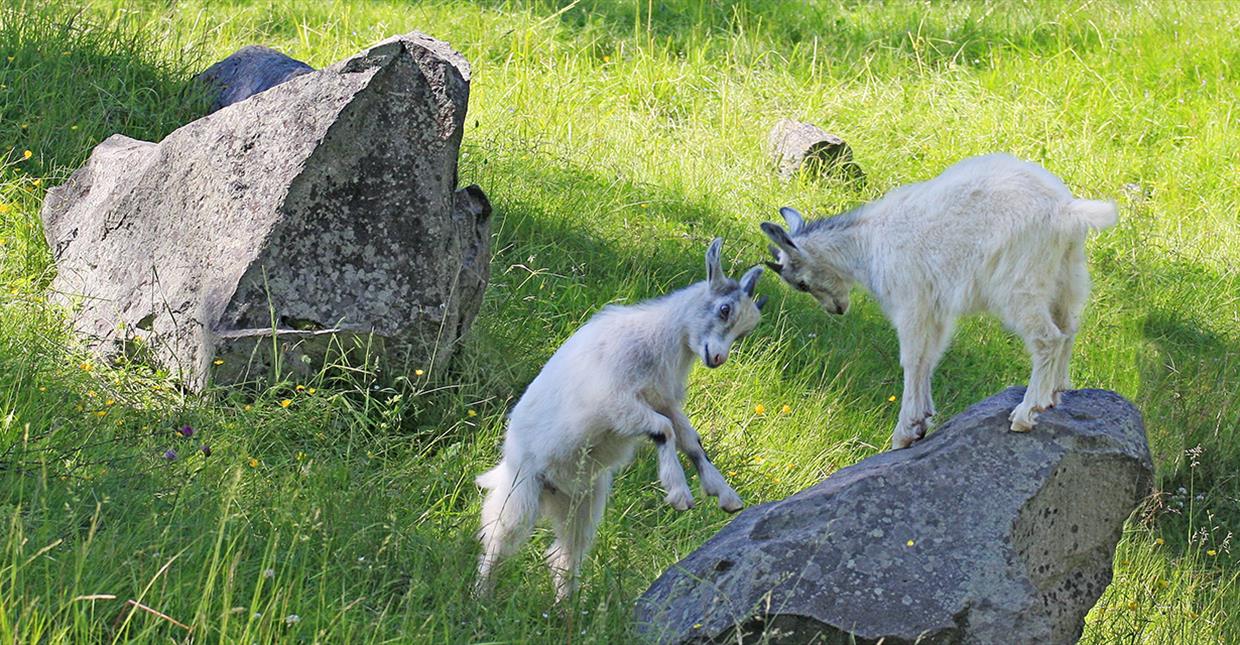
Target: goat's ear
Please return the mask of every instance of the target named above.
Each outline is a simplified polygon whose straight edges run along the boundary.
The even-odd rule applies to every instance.
[[[765,222],[760,225],[762,230],[778,247],[791,254],[798,252],[798,248],[793,242],[786,231],[777,225],[769,222]]]
[[[764,295],[760,297],[754,301],[755,306],[761,311],[768,300],[768,297]]]
[[[785,206],[780,209],[780,213],[785,220],[791,233],[795,235],[801,231],[805,224],[803,216],[796,210],[790,207]]]
[[[745,273],[740,280],[739,283],[745,294],[751,298],[753,297],[756,285],[764,270],[763,266],[754,266]]]
[[[723,241],[722,238],[715,238],[711,243],[706,252],[706,259],[707,277],[711,287],[715,289],[721,289],[725,286],[726,280],[720,262],[720,254]]]

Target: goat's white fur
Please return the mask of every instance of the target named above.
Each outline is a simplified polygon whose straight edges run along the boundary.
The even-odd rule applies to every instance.
[[[630,306],[606,306],[557,350],[511,411],[500,464],[477,478],[478,485],[486,489],[479,538],[482,544],[476,591],[482,595],[490,590],[496,562],[517,550],[528,538],[539,515],[549,518],[557,538],[546,556],[555,581],[557,601],[572,593],[580,563],[592,543],[608,497],[614,472],[628,463],[640,440],[651,437],[657,446],[658,472],[668,503],[682,512],[693,506],[693,497],[676,453],[677,447],[689,457],[699,473],[703,493],[717,498],[720,507],[732,513],[742,508],[742,500],[707,458],[699,437],[682,408],[689,371],[696,357],[712,368],[726,360],[730,345],[757,325],[763,300],[751,299],[763,267],[752,267],[738,283],[725,277],[719,264],[720,240],[715,239],[707,253],[708,279],[663,297]],[[730,315],[721,316],[726,303]]]
[[[902,405],[892,439],[893,448],[904,448],[924,436],[929,419],[935,414],[930,380],[961,315],[980,310],[991,312],[1023,339],[1032,357],[1032,374],[1024,399],[1010,414],[1012,431],[1030,431],[1039,412],[1058,403],[1060,392],[1071,388],[1068,363],[1090,285],[1083,245],[1088,230],[1112,226],[1118,217],[1113,203],[1075,199],[1061,180],[1040,166],[1000,153],[962,160],[931,180],[894,189],[880,199],[839,216],[806,224],[798,212],[782,208],[789,231],[768,222],[761,227],[777,246],[771,247],[779,264],[772,265],[788,283],[810,292],[828,312],[842,314],[848,309],[848,288],[858,282],[874,296],[898,333],[904,378]]]

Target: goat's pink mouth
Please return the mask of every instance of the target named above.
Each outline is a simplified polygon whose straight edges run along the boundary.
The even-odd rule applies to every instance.
[[[707,343],[703,348],[702,360],[704,364],[707,367],[712,369],[721,366],[726,360],[726,355],[722,354],[712,354]]]

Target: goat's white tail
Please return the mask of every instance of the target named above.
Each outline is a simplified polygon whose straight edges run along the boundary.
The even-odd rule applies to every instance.
[[[1114,225],[1117,220],[1117,208],[1113,202],[1105,201],[1085,200],[1075,199],[1062,206],[1062,212],[1076,221],[1094,230],[1101,230]]]
[[[481,524],[478,536],[486,550],[497,549],[502,552],[507,550],[507,544],[490,544],[493,540],[503,543],[508,542],[509,534],[515,532],[519,535],[525,531],[527,526],[531,526],[538,513],[541,491],[541,484],[536,472],[520,472],[520,466],[515,467],[505,458],[495,468],[480,475],[475,480],[478,485],[488,491],[483,502]]]

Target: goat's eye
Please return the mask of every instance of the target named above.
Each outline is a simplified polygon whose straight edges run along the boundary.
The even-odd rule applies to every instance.
[[[719,309],[719,316],[722,320],[726,321],[729,317],[731,312],[731,308],[729,304],[723,304]]]
[[[809,292],[810,290],[807,284],[803,281],[799,281],[795,284],[795,288],[803,292]]]

